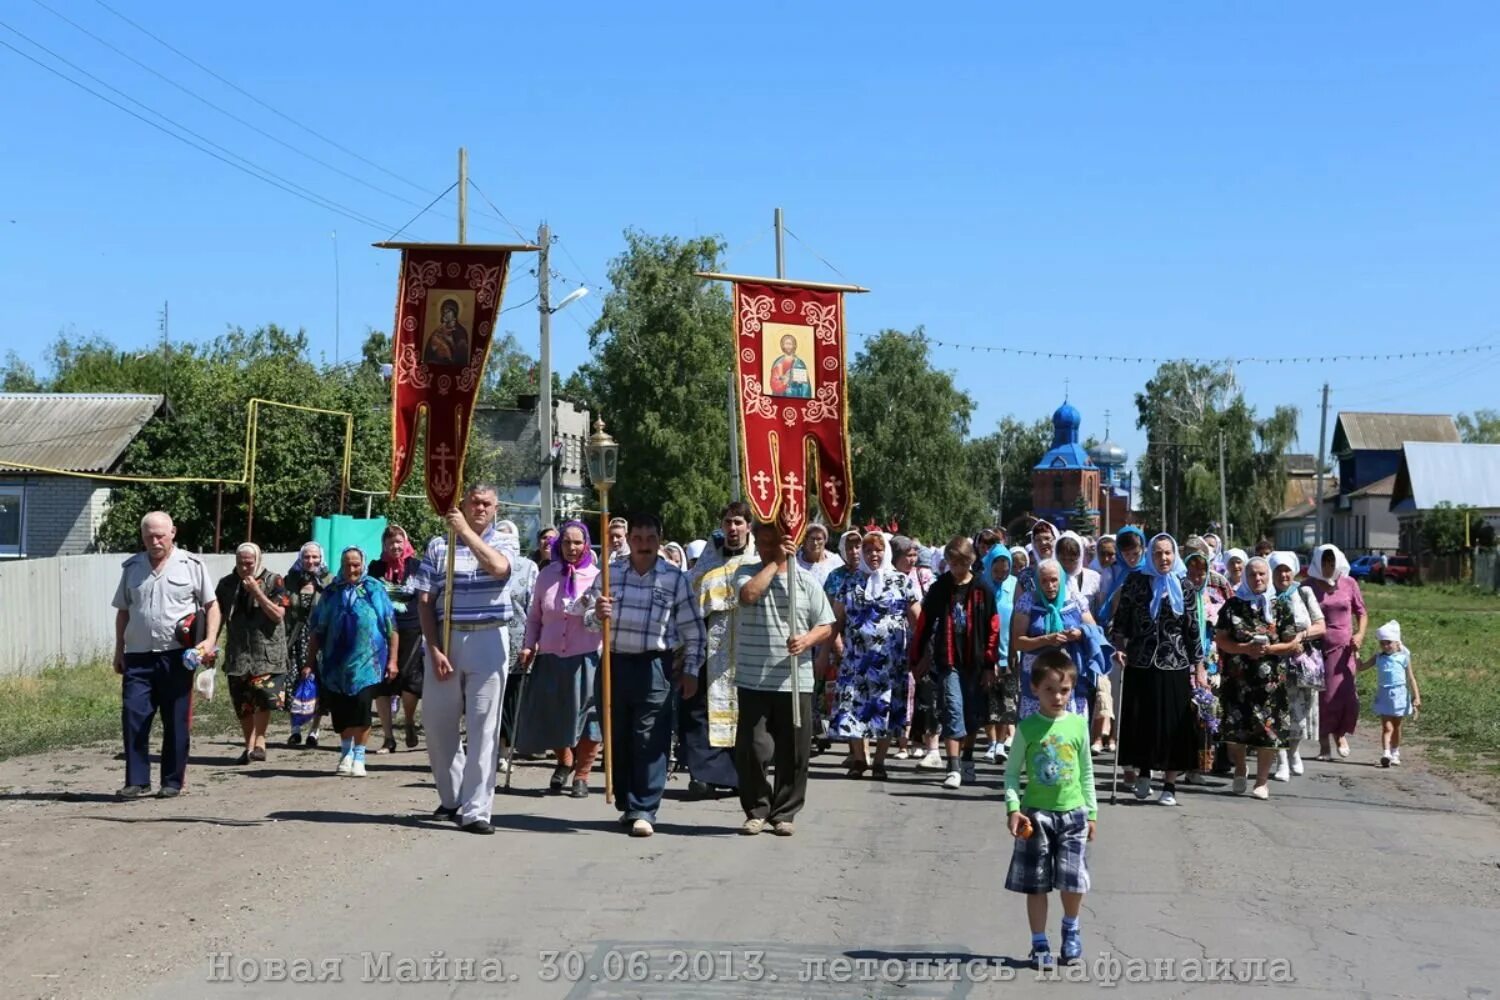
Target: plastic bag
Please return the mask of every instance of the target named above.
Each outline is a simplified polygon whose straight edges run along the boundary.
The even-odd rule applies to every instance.
[[[211,701],[214,696],[216,684],[216,670],[210,668],[199,671],[194,682],[194,689],[200,698],[205,701]]]
[[[300,728],[309,723],[316,713],[317,706],[318,688],[316,677],[310,674],[299,678],[293,689],[290,703],[291,723],[294,728]]]

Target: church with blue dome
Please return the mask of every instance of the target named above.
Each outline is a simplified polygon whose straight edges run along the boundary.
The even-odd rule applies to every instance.
[[[1066,399],[1052,416],[1053,437],[1051,446],[1033,469],[1032,511],[1036,516],[1066,527],[1074,514],[1081,496],[1097,532],[1117,528],[1129,522],[1130,492],[1122,474],[1128,460],[1125,450],[1108,440],[1092,449],[1085,449],[1080,439],[1081,413]]]

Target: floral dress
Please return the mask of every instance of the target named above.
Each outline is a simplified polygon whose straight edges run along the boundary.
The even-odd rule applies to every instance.
[[[284,577],[287,598],[289,602],[284,619],[287,641],[289,668],[284,679],[284,704],[290,712],[292,694],[300,676],[299,672],[305,662],[310,635],[309,626],[313,612],[321,600],[326,587],[334,581],[332,575],[325,570],[315,575],[294,569]]]
[[[828,730],[832,738],[886,740],[899,736],[905,728],[909,671],[907,659],[910,626],[906,612],[918,597],[908,576],[894,572],[885,574],[883,590],[874,598],[866,597],[864,574],[847,574],[839,583],[838,590],[829,595],[845,609],[844,650],[836,681],[837,702]]]
[[[1285,661],[1276,656],[1221,652],[1221,680],[1220,694],[1222,721],[1220,737],[1224,742],[1262,749],[1285,749],[1293,726],[1285,677]],[[1267,623],[1258,609],[1244,598],[1236,596],[1227,601],[1220,613],[1216,629],[1237,643],[1249,643],[1258,635],[1267,636],[1273,644],[1289,641],[1298,631],[1292,610],[1284,601],[1273,602],[1275,623]]]

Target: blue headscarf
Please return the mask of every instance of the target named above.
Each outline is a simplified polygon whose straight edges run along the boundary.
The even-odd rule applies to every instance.
[[[331,636],[329,655],[336,660],[356,649],[359,643],[360,618],[356,606],[362,600],[371,605],[377,620],[375,634],[369,637],[375,656],[375,662],[383,667],[388,650],[387,635],[394,621],[395,610],[384,585],[368,576],[362,550],[357,546],[349,546],[340,553],[340,573],[330,588],[328,596],[337,600],[338,622]],[[361,575],[352,579],[345,575],[343,565],[344,557],[351,551],[361,552]]]
[[[1174,614],[1181,615],[1184,611],[1184,593],[1181,581],[1186,572],[1186,567],[1178,555],[1177,543],[1170,534],[1163,532],[1154,536],[1145,550],[1140,571],[1146,573],[1152,582],[1152,595],[1150,610],[1153,620],[1158,618],[1163,598],[1167,600]],[[1173,558],[1172,568],[1165,572],[1158,570],[1152,557],[1155,544],[1163,538],[1172,544]]]
[[[1134,526],[1127,526],[1116,533],[1116,562],[1112,569],[1109,587],[1100,606],[1100,624],[1107,624],[1116,594],[1132,572],[1143,568],[1149,561],[1145,536],[1139,528]],[[1123,547],[1120,543],[1126,535],[1133,535],[1141,541],[1142,554],[1135,565],[1126,563],[1123,554]]]
[[[1046,628],[1049,633],[1063,632],[1067,628],[1063,616],[1063,611],[1066,605],[1068,593],[1067,574],[1058,560],[1054,559],[1043,560],[1036,568],[1037,574],[1037,585],[1034,592],[1034,600],[1046,610]],[[1046,598],[1040,582],[1040,570],[1049,566],[1055,567],[1059,577],[1059,586],[1056,596],[1050,600]]]

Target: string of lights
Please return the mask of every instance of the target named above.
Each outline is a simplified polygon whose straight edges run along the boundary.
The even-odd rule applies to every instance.
[[[1385,361],[1456,356],[1493,352],[1497,346],[1493,344],[1477,344],[1460,347],[1388,353],[1327,353],[1322,355],[1280,356],[1179,357],[1077,353],[1054,350],[971,344],[947,341],[927,336],[928,342],[935,346],[960,351],[983,352],[1052,359],[1120,363],[1160,364],[1178,362],[1202,364],[1255,364],[1274,365],[1343,362]],[[854,335],[867,340],[879,334],[856,331]]]

